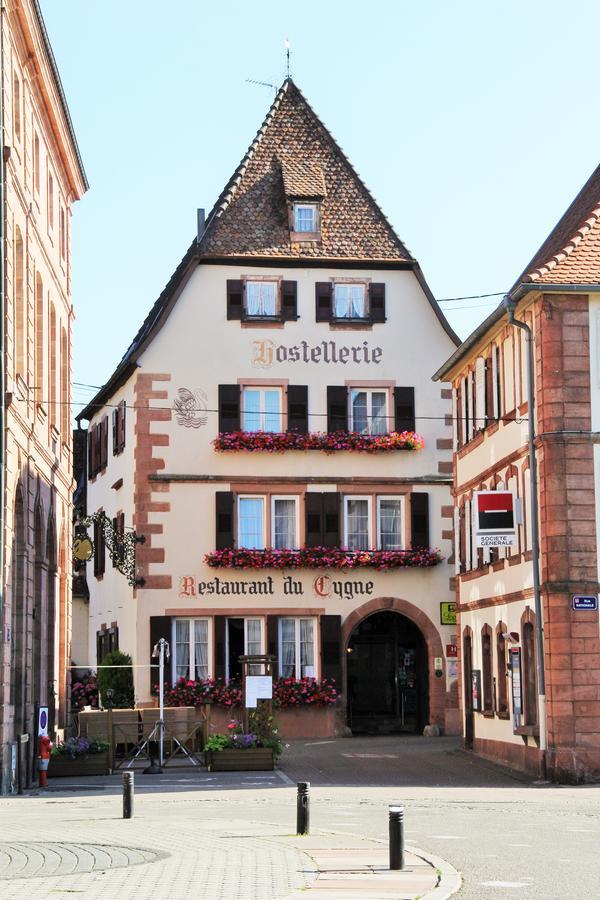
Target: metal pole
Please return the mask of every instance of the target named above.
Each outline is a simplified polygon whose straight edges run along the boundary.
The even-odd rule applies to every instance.
[[[402,806],[389,806],[389,866],[390,870],[400,870],[404,869],[404,810]]]
[[[164,665],[165,641],[162,637],[159,642],[159,766],[162,770],[164,758]]]
[[[310,786],[310,782],[297,782],[297,835],[305,835],[309,834],[310,826],[310,798],[309,794]]]
[[[537,471],[535,447],[535,398],[533,342],[531,329],[528,324],[515,318],[516,302],[507,294],[503,302],[507,310],[509,323],[525,331],[527,348],[528,394],[528,446],[530,473],[530,492],[533,584],[536,621],[536,651],[540,746],[542,753],[542,776],[546,778],[546,752],[547,746],[544,641],[543,612],[541,598],[539,564],[540,549],[539,544],[539,520]]]
[[[134,773],[131,771],[123,772],[123,819],[130,819],[133,817],[134,795]]]

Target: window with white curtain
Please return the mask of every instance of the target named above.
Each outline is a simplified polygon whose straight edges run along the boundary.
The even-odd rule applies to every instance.
[[[273,496],[271,500],[271,546],[276,549],[295,549],[298,545],[298,497],[277,497]]]
[[[265,388],[249,386],[243,388],[242,397],[242,405],[243,417],[242,426],[244,431],[252,432],[257,431],[282,432],[282,393],[280,388]]]
[[[241,496],[238,499],[238,547],[252,549],[265,549],[265,497]]]
[[[377,530],[378,548],[384,550],[399,550],[403,548],[403,498],[399,496],[378,496],[377,501]]]
[[[308,677],[316,677],[314,641],[315,626],[313,618],[286,618],[282,617],[279,621],[279,658],[280,676],[301,678]]]
[[[263,652],[262,637],[262,619],[248,619],[244,619],[245,655],[261,655]],[[256,664],[248,666],[248,674],[253,675],[257,675],[262,673],[262,668],[260,664]]]
[[[379,435],[388,433],[387,404],[387,390],[374,390],[363,388],[351,388],[350,393],[350,430],[357,433]]]
[[[357,497],[345,496],[344,501],[344,546],[350,550],[368,550],[371,545],[371,501],[369,497]]]
[[[318,231],[318,225],[317,208],[316,204],[297,204],[294,204],[294,231],[301,233],[314,233]]]
[[[248,317],[275,317],[277,314],[277,282],[273,281],[247,280],[245,283],[245,312]]]
[[[362,319],[367,318],[368,314],[366,292],[366,286],[363,284],[350,284],[336,283],[334,286],[334,295],[333,312],[334,318],[341,319]]]
[[[205,679],[209,677],[209,619],[182,618],[173,620],[172,646],[174,650],[172,655],[173,679],[185,678],[194,680]]]

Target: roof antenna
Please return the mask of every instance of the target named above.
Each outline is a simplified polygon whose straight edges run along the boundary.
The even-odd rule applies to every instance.
[[[276,95],[277,94],[278,88],[275,84],[269,83],[252,79],[245,79],[246,83],[250,83],[256,85],[268,87],[272,89]]]
[[[284,47],[286,51],[287,69],[287,80],[289,80],[291,76],[290,67],[290,58],[291,44],[287,36],[284,40]]]

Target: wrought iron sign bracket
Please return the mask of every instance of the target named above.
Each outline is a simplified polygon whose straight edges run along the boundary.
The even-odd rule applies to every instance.
[[[93,555],[94,546],[87,536],[87,529],[94,524],[101,528],[105,545],[115,568],[123,574],[132,587],[140,587],[144,585],[145,579],[136,577],[136,544],[144,544],[146,540],[145,535],[138,535],[133,529],[126,532],[117,531],[112,520],[103,512],[98,512],[79,518],[74,524],[74,556],[81,561],[85,561]]]

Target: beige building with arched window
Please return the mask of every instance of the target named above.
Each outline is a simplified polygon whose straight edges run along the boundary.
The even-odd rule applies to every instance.
[[[13,789],[18,746],[22,746],[22,781],[29,782],[33,769],[36,704],[49,706],[51,728],[61,727],[64,715],[69,657],[71,553],[72,443],[70,420],[71,331],[73,315],[71,302],[69,225],[71,205],[84,194],[87,184],[60,79],[37,0],[8,0],[0,9],[2,101],[2,156],[5,164],[2,191],[2,251],[4,271],[2,429],[2,577],[0,661],[0,761],[2,791]],[[16,744],[20,735],[30,735],[29,743]]]

